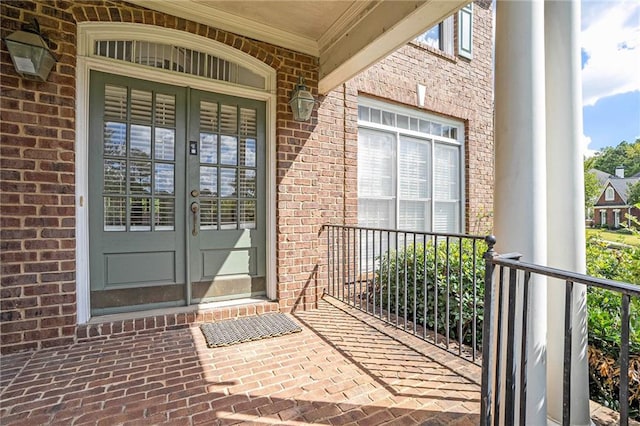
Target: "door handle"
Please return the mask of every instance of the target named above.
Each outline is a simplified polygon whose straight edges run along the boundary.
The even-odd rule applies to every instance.
[[[198,233],[198,220],[199,204],[196,202],[192,202],[190,206],[190,209],[193,215],[193,220],[192,235],[197,237]]]

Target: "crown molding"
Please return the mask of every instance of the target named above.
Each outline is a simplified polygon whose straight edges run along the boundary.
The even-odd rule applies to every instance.
[[[169,0],[127,0],[131,3],[150,9],[176,16],[243,36],[317,57],[320,53],[318,41],[281,30],[260,22],[242,17],[210,7],[207,7],[190,0],[181,1]]]

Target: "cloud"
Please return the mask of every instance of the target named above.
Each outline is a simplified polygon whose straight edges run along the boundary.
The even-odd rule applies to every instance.
[[[583,106],[593,106],[602,98],[635,91],[640,91],[640,51],[640,4],[636,0],[608,1],[591,1],[583,0],[582,29],[581,39],[584,63],[582,71],[583,89]]]
[[[590,145],[592,141],[591,137],[587,136],[583,134],[581,139],[583,155],[585,158],[589,158],[594,156],[599,151],[592,149],[590,149],[589,146]]]

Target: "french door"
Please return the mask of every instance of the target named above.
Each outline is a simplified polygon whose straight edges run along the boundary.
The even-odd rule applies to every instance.
[[[231,299],[265,294],[266,245],[265,194],[265,106],[263,102],[91,71],[90,83],[89,164],[89,202],[91,315],[97,315]]]

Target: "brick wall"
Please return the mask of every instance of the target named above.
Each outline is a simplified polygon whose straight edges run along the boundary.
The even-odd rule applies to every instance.
[[[134,22],[191,32],[234,47],[259,59],[277,71],[276,153],[276,267],[279,308],[284,311],[313,308],[321,295],[326,272],[323,268],[326,245],[322,232],[322,224],[355,224],[357,219],[357,95],[362,92],[413,106],[415,102],[416,62],[429,71],[418,80],[433,89],[424,109],[465,120],[467,128],[467,201],[473,214],[490,204],[491,130],[491,112],[482,110],[491,104],[483,84],[490,80],[490,57],[484,58],[485,50],[476,50],[474,61],[442,57],[423,47],[409,45],[362,75],[321,97],[309,123],[294,122],[288,106],[289,95],[301,74],[317,96],[318,66],[315,58],[181,19],[116,1],[38,1],[1,2],[2,37],[7,36],[33,17],[37,17],[44,33],[51,36],[53,49],[60,59],[46,83],[18,79],[3,42],[1,51],[2,131],[1,212],[2,216],[1,349],[2,353],[65,344],[102,332],[100,327],[76,327],[75,239],[75,69],[76,23],[85,21]],[[474,37],[483,43],[487,25],[481,21],[491,14],[477,7]],[[410,60],[403,78],[393,76],[403,60]],[[386,86],[368,84],[367,78],[382,78]],[[469,107],[475,102],[483,102],[477,107]],[[452,96],[467,96],[453,101]]]
[[[21,24],[36,15],[45,34],[55,34],[53,48],[59,60],[47,83],[20,79],[15,72],[4,43],[0,54],[1,80],[1,209],[1,260],[2,266],[1,293],[1,349],[22,350],[70,343],[74,341],[76,319],[75,288],[75,211],[74,207],[75,181],[74,171],[75,115],[75,27],[71,13],[48,5],[29,2],[2,2],[2,38],[21,28]]]

